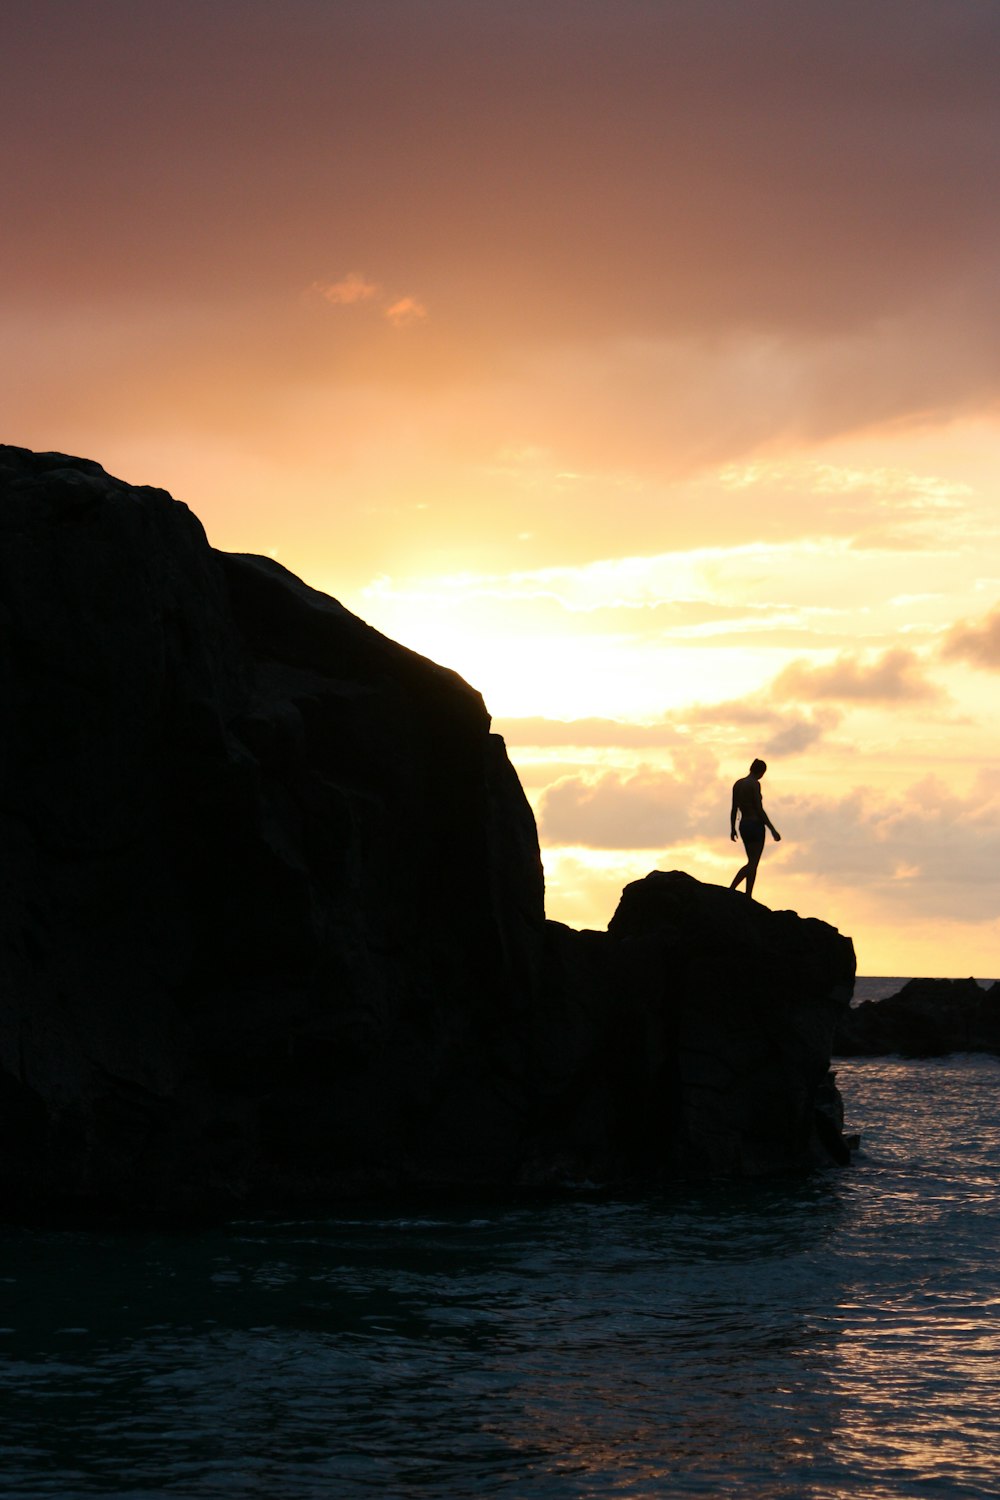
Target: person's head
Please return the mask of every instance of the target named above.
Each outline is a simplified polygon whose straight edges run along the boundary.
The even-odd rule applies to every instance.
[[[767,768],[766,763],[761,759],[757,758],[752,763],[750,769],[750,774],[760,780],[765,773]]]

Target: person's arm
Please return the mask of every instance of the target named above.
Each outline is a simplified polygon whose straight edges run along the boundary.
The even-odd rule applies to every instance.
[[[736,825],[736,821],[738,809],[737,800],[737,790],[735,784],[733,790],[731,810],[731,840],[735,842],[737,838]]]
[[[769,819],[761,802],[761,813],[765,825],[771,832],[774,840],[781,841],[781,836]]]

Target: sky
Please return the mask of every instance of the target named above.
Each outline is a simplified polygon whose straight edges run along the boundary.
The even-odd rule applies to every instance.
[[[270,555],[393,637],[457,670],[481,692],[536,812],[551,918],[603,929],[628,881],[668,868],[727,885],[743,858],[729,837],[730,785],[763,755],[765,805],[783,840],[765,848],[756,897],[833,923],[854,938],[860,974],[1000,976],[1000,67],[1000,4],[982,0],[275,0],[8,0],[0,19],[2,441],[88,456],[130,482],[162,486],[196,511],[215,547]]]

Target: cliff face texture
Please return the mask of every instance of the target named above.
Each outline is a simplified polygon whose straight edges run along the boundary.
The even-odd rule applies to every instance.
[[[454,674],[389,641],[271,561],[213,552],[191,512],[160,490],[128,487],[89,461],[0,447],[0,1192],[8,1214],[104,1208],[175,1213],[320,1204],[337,1195],[412,1186],[501,1187],[587,1178],[612,1184],[680,1175],[785,1171],[844,1156],[827,1076],[833,1026],[851,992],[853,948],[833,930],[673,873],[629,886],[608,933],[575,933],[544,920],[541,864],[532,814],[478,694]]]

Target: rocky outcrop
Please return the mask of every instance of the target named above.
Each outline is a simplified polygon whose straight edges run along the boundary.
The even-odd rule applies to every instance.
[[[825,923],[771,910],[727,889],[704,885],[682,872],[656,872],[626,887],[607,934],[577,934],[550,924],[549,949],[559,967],[544,994],[574,998],[572,1022],[552,1028],[556,1036],[591,1037],[590,1057],[569,1059],[567,1089],[551,1110],[556,1140],[573,1115],[603,1125],[604,1172],[617,1178],[630,1170],[681,1176],[761,1176],[849,1158],[841,1133],[842,1111],[829,1066],[833,1031],[852,994],[855,964],[852,943]],[[588,1077],[592,1096],[589,1108],[581,1109],[579,1096]],[[587,1139],[575,1143],[582,1156]]]
[[[977,1051],[1000,1055],[1000,982],[986,988],[971,979],[912,979],[896,994],[879,1001],[867,1001],[842,1013],[834,1038],[833,1049],[840,1056],[872,1056],[894,1054],[913,1058],[945,1055],[952,1052]]]
[[[797,1168],[824,1155],[816,1111],[826,1093],[830,1027],[854,968],[848,939],[679,875],[656,875],[629,888],[608,933],[575,933],[544,920],[542,874],[533,816],[479,695],[455,674],[392,642],[270,560],[213,552],[192,513],[161,490],[128,487],[89,461],[0,447],[0,1186],[8,1214],[83,1205],[171,1213],[321,1202],[339,1194],[405,1186],[488,1186]]]

